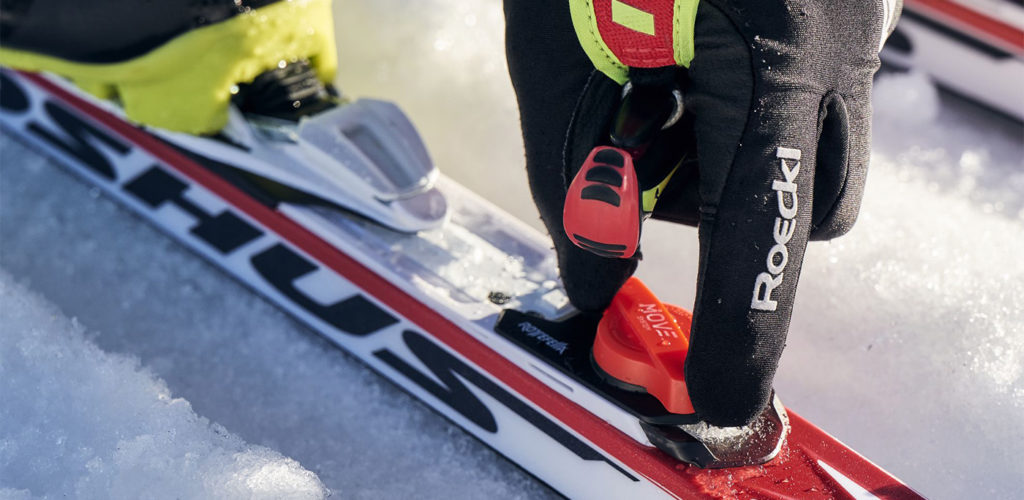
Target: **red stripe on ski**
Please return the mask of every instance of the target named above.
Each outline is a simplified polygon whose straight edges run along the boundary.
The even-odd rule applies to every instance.
[[[905,8],[933,18],[945,24],[959,27],[971,35],[985,40],[1007,49],[1014,53],[1019,57],[1024,56],[1024,31],[1018,28],[973,9],[948,0],[905,0]]]
[[[642,445],[577,404],[567,399],[470,335],[449,320],[283,214],[266,207],[239,189],[145,132],[38,75],[20,73],[36,85],[157,157],[170,167],[222,198],[290,243],[355,284],[398,313],[430,333],[436,338],[578,433],[599,448],[675,497],[686,498],[854,498],[815,462],[820,459],[878,498],[913,499],[922,498],[898,480],[813,425],[791,412],[792,430],[790,441],[776,459],[766,465],[731,469],[706,470],[680,463],[655,448]]]

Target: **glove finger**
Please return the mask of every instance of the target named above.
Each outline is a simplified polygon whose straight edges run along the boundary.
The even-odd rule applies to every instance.
[[[696,115],[697,144],[700,157],[700,250],[697,291],[690,348],[685,369],[690,398],[697,412],[707,423],[729,426],[748,424],[763,408],[771,393],[771,383],[784,345],[812,216],[817,120],[822,95],[793,87],[795,69],[782,64],[769,71],[754,71],[748,44],[725,14],[709,2],[702,2],[697,17],[695,58],[691,66],[688,105]]]
[[[554,243],[563,282],[570,300],[579,310],[599,311],[605,308],[616,292],[634,271],[639,257],[628,259],[609,259],[596,256],[575,246],[564,233],[562,216],[568,184],[590,149],[607,137],[608,124],[622,88],[594,69],[581,47],[572,28],[568,2],[526,2],[510,0],[505,2],[506,30],[506,50],[510,74],[519,104],[529,184],[541,217]]]
[[[659,184],[664,180],[666,174],[670,175],[668,181],[656,196],[658,200],[651,215],[655,219],[693,226],[697,226],[699,222],[699,164],[694,127],[695,118],[692,112],[686,111],[678,122],[658,135],[647,153],[640,159],[638,170],[651,173],[647,187]],[[679,88],[685,88],[685,71],[680,71]],[[642,186],[645,180],[640,179]]]
[[[814,192],[815,202],[810,240],[828,240],[845,234],[853,227],[860,209],[870,156],[870,125],[871,115],[870,96],[871,82],[869,80],[849,90],[848,97],[834,91],[825,96],[819,112],[818,128],[817,163]]]

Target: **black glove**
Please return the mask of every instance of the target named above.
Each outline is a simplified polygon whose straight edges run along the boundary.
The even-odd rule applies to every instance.
[[[629,80],[639,88],[681,88],[687,113],[674,125],[660,132],[636,166],[642,188],[651,187],[683,159],[679,172],[671,178],[654,211],[654,217],[699,226],[700,261],[690,350],[686,362],[686,377],[692,404],[703,421],[720,426],[745,425],[765,407],[788,328],[806,241],[836,237],[850,230],[859,209],[870,150],[870,93],[881,43],[895,22],[901,0],[701,0],[695,10],[691,0],[542,0],[505,0],[507,57],[520,108],[529,180],[536,204],[555,244],[562,277],[571,302],[583,311],[601,311],[636,268],[639,255],[629,259],[602,258],[572,245],[562,229],[562,212],[568,184],[594,145],[605,144],[622,98],[622,83]],[[582,49],[581,38],[604,35],[609,45]],[[665,25],[675,30],[661,52],[649,48],[664,42]],[[569,3],[573,3],[577,24],[575,31]]]

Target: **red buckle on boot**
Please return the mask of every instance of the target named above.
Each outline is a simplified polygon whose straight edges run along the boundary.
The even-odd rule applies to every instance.
[[[613,147],[599,146],[593,149],[569,187],[563,213],[563,227],[570,240],[578,246],[602,257],[628,258],[634,255],[639,244],[640,228],[642,218],[639,187],[631,156],[627,151]]]
[[[621,288],[604,314],[599,324],[593,350],[594,361],[606,374],[631,386],[638,386],[659,400],[669,412],[679,414],[693,414],[694,410],[689,397],[684,375],[684,364],[687,355],[692,314],[684,308],[661,303],[638,278],[633,277]]]

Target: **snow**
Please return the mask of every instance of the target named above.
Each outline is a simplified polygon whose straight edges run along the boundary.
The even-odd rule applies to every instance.
[[[788,345],[775,386],[785,403],[932,498],[1016,498],[1024,485],[1024,296],[1024,130],[936,93],[926,80],[916,75],[885,75],[876,88],[873,162],[860,220],[849,236],[809,247]],[[227,277],[7,136],[0,139],[0,267],[86,327],[89,344],[78,340],[82,368],[102,372],[101,357],[127,369],[117,380],[178,402],[118,413],[111,393],[78,393],[81,377],[69,376],[70,358],[19,372],[20,384],[52,387],[13,411],[22,413],[41,406],[49,416],[76,398],[91,399],[98,413],[123,418],[113,431],[123,436],[160,435],[145,419],[163,407],[167,414],[151,418],[177,430],[170,413],[191,404],[194,436],[177,443],[154,440],[134,464],[153,474],[181,474],[167,484],[190,488],[186,465],[161,467],[158,457],[181,457],[188,441],[201,449],[255,450],[264,462],[303,478],[297,465],[254,445],[270,447],[316,473],[324,485],[345,498],[540,498],[555,494]],[[348,94],[391,97],[412,115],[442,170],[531,225],[540,228],[526,185],[515,103],[503,62],[501,5],[483,0],[336,2],[341,69],[337,82]],[[645,226],[643,278],[663,299],[685,306],[694,300],[696,231],[666,223]],[[57,454],[50,441],[19,441],[18,465],[36,464],[15,476],[0,468],[0,496],[31,488],[31,496],[58,495],[77,473],[72,456]],[[15,426],[106,442],[116,439],[78,421],[19,417]],[[0,360],[17,355],[6,331],[12,312],[33,301],[5,278]],[[59,331],[63,338],[81,338],[80,329],[47,327],[65,321],[49,307],[27,331]],[[5,424],[0,431],[0,467],[7,467],[10,446]],[[217,437],[205,418],[239,438]],[[11,398],[5,373],[0,400]],[[31,473],[49,490],[28,486]],[[244,473],[248,465],[222,461]]]
[[[9,274],[0,271],[0,300],[4,316],[0,328],[0,456],[0,496],[7,498],[58,497],[85,498],[279,498],[302,499],[325,498],[326,490],[315,475],[291,459],[265,447],[249,445],[223,427],[197,415],[186,400],[172,397],[167,385],[129,356],[104,353],[86,338],[83,326],[62,316],[54,307],[14,282]]]
[[[1019,125],[1002,123],[954,100],[942,99],[923,76],[886,74],[878,78],[875,94],[874,146],[871,170],[859,219],[852,233],[828,243],[812,243],[808,250],[787,345],[775,386],[785,403],[930,498],[1017,498],[1024,483],[1024,310],[1024,223],[1024,134]],[[645,227],[645,261],[639,273],[664,300],[692,305],[695,289],[677,283],[695,283],[696,232],[660,223]]]
[[[167,383],[173,397],[186,399],[197,414],[209,419],[248,442],[272,448],[315,472],[326,487],[345,498],[543,498],[552,492],[356,361],[168,238],[20,144],[6,138],[0,151],[0,229],[0,265],[89,329],[89,339],[105,352],[129,354]],[[38,448],[26,450],[26,457],[44,461],[49,454]],[[60,397],[40,404],[59,407]],[[8,487],[8,477],[0,473],[0,487]]]

